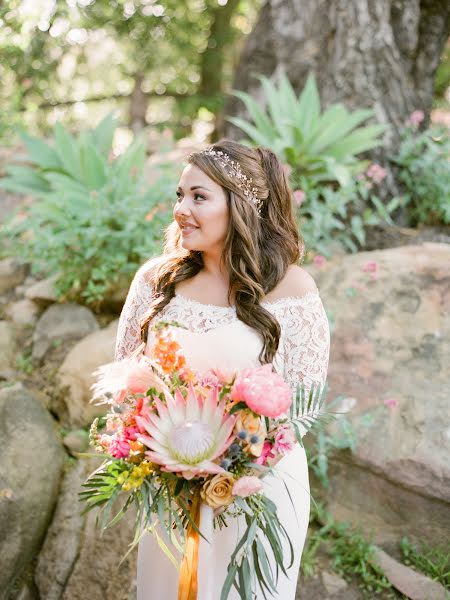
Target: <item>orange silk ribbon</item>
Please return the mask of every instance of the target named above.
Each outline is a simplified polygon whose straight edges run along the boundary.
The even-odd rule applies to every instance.
[[[186,532],[186,548],[180,571],[178,591],[178,600],[197,600],[198,588],[198,559],[200,538],[199,534],[189,522]],[[190,513],[193,521],[198,528],[200,527],[200,509],[201,501],[199,492],[195,492]]]

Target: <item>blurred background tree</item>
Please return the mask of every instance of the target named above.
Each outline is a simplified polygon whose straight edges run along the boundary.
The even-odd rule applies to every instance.
[[[251,29],[259,8],[260,0],[188,0],[182,3],[170,0],[159,3],[147,0],[124,1],[88,0],[11,0],[0,11],[0,75],[6,84],[0,93],[2,108],[22,114],[22,122],[34,133],[47,133],[56,120],[61,119],[67,124],[80,127],[87,121],[97,120],[111,109],[119,109],[122,123],[136,132],[148,125],[170,127],[176,139],[188,135],[200,110],[211,120],[223,107],[224,93],[229,87],[243,38]]]

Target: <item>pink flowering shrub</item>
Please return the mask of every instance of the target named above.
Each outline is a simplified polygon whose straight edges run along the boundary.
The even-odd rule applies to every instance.
[[[366,171],[366,176],[370,179],[377,184],[381,183],[385,178],[387,174],[387,171],[377,163],[373,163]]]

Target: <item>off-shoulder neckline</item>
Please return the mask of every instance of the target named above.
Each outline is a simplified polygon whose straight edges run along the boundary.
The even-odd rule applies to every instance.
[[[267,306],[271,307],[281,305],[285,303],[295,302],[300,304],[311,297],[320,297],[319,291],[316,287],[316,290],[307,292],[301,296],[288,296],[269,301],[262,301],[260,306]],[[225,306],[204,303],[184,295],[176,292],[174,298],[178,298],[188,303],[204,308],[209,308],[217,310],[230,311],[235,311],[236,309],[235,305]]]

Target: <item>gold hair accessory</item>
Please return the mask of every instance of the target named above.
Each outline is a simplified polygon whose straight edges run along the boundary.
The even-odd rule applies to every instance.
[[[246,176],[243,172],[238,162],[234,161],[229,155],[222,151],[216,150],[212,148],[207,148],[199,152],[199,154],[206,154],[215,158],[222,167],[224,167],[231,178],[236,179],[238,187],[243,191],[244,196],[256,206],[258,214],[260,214],[262,204],[262,200],[257,197],[257,189],[251,185],[253,181],[253,179]]]

